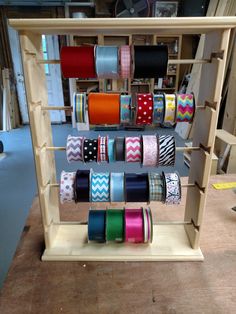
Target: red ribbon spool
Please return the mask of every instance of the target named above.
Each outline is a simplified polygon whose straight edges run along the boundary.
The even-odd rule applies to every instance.
[[[61,68],[64,78],[80,78],[84,79],[91,78],[96,78],[95,63],[94,51],[94,47],[62,47],[60,55],[61,63]]]

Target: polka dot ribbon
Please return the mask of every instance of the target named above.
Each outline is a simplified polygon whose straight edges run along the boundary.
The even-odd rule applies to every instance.
[[[103,162],[108,160],[108,152],[107,150],[108,138],[107,136],[103,137],[104,136],[99,136],[98,139],[98,152],[97,157],[98,155],[98,160],[99,162]]]
[[[137,94],[137,99],[136,118],[136,124],[139,125],[148,125],[152,124],[153,106],[153,97],[151,93],[147,94],[139,94],[141,93]]]
[[[130,47],[127,45],[125,45],[120,47],[120,76],[122,79],[126,79],[130,78],[131,74],[131,54]]]
[[[67,160],[69,163],[73,161],[82,161],[83,159],[83,152],[82,148],[83,146],[83,142],[84,138],[82,137],[77,137],[69,135],[67,139],[66,151],[67,159]]]
[[[165,108],[164,123],[169,123],[173,124],[175,121],[176,103],[176,95],[174,94],[165,94]]]
[[[63,171],[61,172],[60,187],[60,201],[62,204],[66,202],[72,202],[74,199],[74,191],[73,187],[75,176],[75,172],[67,172]]]
[[[154,94],[153,97],[153,123],[163,123],[165,107],[165,103],[164,94]]]
[[[98,140],[96,139],[85,139],[83,145],[83,156],[84,162],[88,162],[97,161],[98,145]]]
[[[125,152],[126,162],[141,162],[141,141],[140,137],[136,136],[138,137],[126,137],[125,140]]]
[[[195,110],[195,106],[194,95],[192,94],[178,94],[177,97],[177,107],[176,118],[176,122],[192,122]]]
[[[165,184],[165,203],[169,205],[170,204],[179,204],[181,200],[181,185],[180,178],[177,172],[173,172],[175,173],[163,173],[164,180]]]
[[[156,166],[158,161],[158,144],[156,135],[144,135],[142,136],[143,148],[143,166]]]

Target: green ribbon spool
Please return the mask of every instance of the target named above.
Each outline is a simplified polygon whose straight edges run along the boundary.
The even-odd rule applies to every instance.
[[[122,209],[108,209],[106,212],[106,240],[109,241],[123,242],[124,238],[124,210]]]

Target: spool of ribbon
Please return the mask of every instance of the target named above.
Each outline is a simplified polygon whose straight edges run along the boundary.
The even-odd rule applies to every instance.
[[[74,186],[74,199],[76,203],[79,202],[89,202],[89,187],[90,171],[88,170],[77,170],[75,177]]]
[[[162,135],[164,136],[159,136],[159,163],[158,161],[159,166],[174,166],[175,162],[175,140],[174,136],[168,135]]]
[[[137,243],[143,243],[144,241],[144,235],[143,216],[143,212],[142,208],[137,209],[131,208],[133,209],[125,209],[124,219],[125,223],[125,240],[126,242]]]
[[[84,47],[62,47],[60,55],[61,63],[61,69],[64,77],[67,78],[79,78],[83,79],[90,78],[95,78],[96,76],[95,68],[94,53],[94,47],[91,47],[88,46]]]
[[[60,201],[62,204],[66,202],[72,202],[74,199],[74,191],[73,187],[75,178],[75,172],[67,172],[63,171],[61,172],[60,187]]]
[[[98,78],[103,79],[101,78],[108,79],[115,79],[119,77],[119,64],[118,51],[118,47],[112,46],[96,46],[95,61],[96,66],[96,70]]]
[[[111,173],[110,180],[110,196],[111,202],[124,202],[124,173]]]
[[[115,157],[116,161],[124,161],[125,159],[125,141],[124,137],[116,137],[115,140]]]
[[[160,78],[165,76],[167,71],[168,59],[168,47],[165,45],[145,46],[134,46],[134,62],[135,66],[134,73],[134,78]]]
[[[111,125],[116,124],[120,124],[120,98],[119,94],[115,94],[95,93],[90,93],[88,97],[88,108],[89,120],[90,124],[99,125],[106,124]]]
[[[145,208],[142,208],[143,214],[143,221],[144,237],[143,235],[144,239],[143,242],[146,243],[148,243],[148,240],[150,236],[150,229],[148,223],[148,214]]]
[[[163,175],[165,184],[165,203],[169,205],[170,204],[179,204],[181,201],[181,183],[180,178],[177,172],[169,173],[164,173],[163,171]]]
[[[85,121],[85,113],[86,97],[86,93],[74,93],[74,95],[73,100],[74,98],[73,107],[73,112],[75,119],[76,123],[84,123]]]
[[[109,162],[113,162],[115,161],[114,150],[114,139],[108,139],[108,160]]]
[[[136,124],[139,125],[149,125],[152,123],[153,107],[153,98],[151,93],[147,94],[139,94],[141,93],[137,94],[137,99],[136,118]]]
[[[174,94],[165,94],[165,108],[164,123],[169,123],[174,124],[175,120],[176,110],[176,95]]]
[[[84,162],[88,162],[97,161],[98,143],[97,139],[84,139],[83,146],[83,156]]]
[[[192,94],[177,94],[177,105],[176,122],[192,122],[195,110],[195,106],[194,95]]]
[[[165,104],[165,99],[164,94],[160,94],[162,93],[158,94],[154,94],[153,97],[153,123],[159,124],[163,123],[164,118]]]
[[[149,188],[148,175],[147,173],[137,174],[136,174],[129,173],[125,174],[125,184],[126,202],[148,202],[149,200]]]
[[[141,141],[140,137],[136,136],[138,137],[126,137],[125,140],[125,151],[126,161],[129,162],[141,162]]]
[[[91,241],[101,242],[102,243],[106,241],[105,234],[106,226],[105,228],[106,218],[106,210],[91,210],[90,208],[88,218],[88,240]]]
[[[123,124],[130,123],[131,121],[131,104],[132,100],[131,95],[121,95],[120,98],[120,122]]]
[[[149,230],[148,235],[148,242],[151,243],[152,243],[153,239],[153,222],[151,209],[149,207],[146,209],[146,213],[148,217],[148,226]]]
[[[157,136],[155,135],[144,135],[142,136],[143,150],[143,166],[151,166],[155,167],[157,165],[158,161],[158,145]]]
[[[123,79],[127,79],[131,77],[131,51],[129,46],[127,45],[125,45],[120,47],[120,77]]]
[[[94,202],[109,202],[110,200],[110,174],[106,172],[107,173],[98,173],[92,172],[91,175],[91,201]]]
[[[106,240],[109,241],[123,242],[124,238],[124,210],[122,209],[110,209],[106,210]]]
[[[98,160],[99,162],[103,162],[108,160],[108,154],[107,149],[108,137],[106,136],[99,136],[98,139]]]
[[[82,161],[83,159],[83,142],[84,138],[82,137],[77,137],[69,135],[68,135],[67,139],[66,150],[67,160],[69,163],[73,161]]]
[[[149,200],[152,201],[159,201],[163,202],[164,200],[164,192],[165,194],[164,187],[163,176],[157,173],[150,172],[148,176],[149,176]]]

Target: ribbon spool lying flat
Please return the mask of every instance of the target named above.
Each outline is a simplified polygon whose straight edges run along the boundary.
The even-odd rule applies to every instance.
[[[148,202],[149,200],[149,190],[148,173],[138,174],[127,173],[126,175],[125,173],[125,182],[126,202]]]
[[[132,100],[131,95],[121,95],[120,98],[120,123],[124,124],[132,122],[131,121],[131,104]]]
[[[115,157],[116,161],[124,161],[125,159],[125,138],[123,137],[116,137],[115,140]]]
[[[174,136],[168,135],[167,136],[163,135],[164,136],[159,136],[159,160],[158,162],[159,166],[174,166],[175,162],[175,140]]]
[[[100,242],[102,243],[106,241],[105,235],[106,225],[105,227],[106,221],[106,210],[91,210],[90,208],[89,212],[88,221],[88,240],[91,241],[95,241]]]
[[[155,167],[157,165],[158,161],[158,143],[157,136],[155,135],[144,135],[142,136],[143,150],[143,166],[151,166]]]
[[[83,158],[84,162],[90,162],[95,161],[96,163],[97,159],[98,145],[98,140],[96,139],[84,139],[83,146]]]
[[[99,136],[98,139],[98,160],[99,162],[103,162],[108,160],[108,154],[107,149],[108,137],[106,136]]]
[[[96,78],[95,66],[94,53],[94,47],[62,47],[60,55],[61,63],[61,69],[64,77],[67,78],[79,78],[83,79],[90,78]]]
[[[192,94],[177,94],[177,105],[176,118],[176,122],[192,122],[194,116],[195,108],[195,104],[194,95]]]
[[[107,147],[108,151],[108,160],[109,162],[113,162],[115,161],[114,150],[114,139],[108,139],[108,149]]]
[[[66,202],[72,202],[74,199],[74,191],[73,187],[75,178],[75,172],[67,172],[63,171],[61,172],[60,187],[60,201],[62,204]]]
[[[110,125],[116,124],[120,124],[120,98],[119,94],[115,94],[95,93],[90,93],[88,97],[88,106],[89,120],[90,124],[99,125],[107,124]]]
[[[164,192],[165,194],[164,188],[164,184],[162,175],[155,173],[150,172],[149,175],[149,198],[150,202],[153,201],[159,201],[163,202],[164,200]]]
[[[164,118],[165,106],[165,99],[164,94],[154,94],[153,97],[153,123],[159,123],[159,124],[163,123]]]
[[[175,123],[176,107],[176,95],[174,94],[165,94],[165,108],[164,123],[169,123],[173,124]]]
[[[140,209],[125,209],[124,219],[125,223],[125,240],[126,242],[137,243],[143,243],[144,241],[144,235],[143,216],[143,212],[142,208],[138,208]]]
[[[137,136],[138,137],[126,137],[125,140],[125,150],[126,162],[141,162],[141,138]]]
[[[74,95],[73,100],[74,98],[73,105],[73,112],[75,119],[76,123],[84,123],[85,121],[85,113],[86,97],[86,93],[74,93]]]
[[[124,238],[124,210],[122,209],[110,209],[106,210],[106,240],[109,241],[123,242]]]
[[[103,79],[101,78],[108,79],[115,79],[119,77],[119,68],[118,47],[112,46],[96,46],[95,60],[96,66],[96,71],[98,78]]]
[[[76,203],[79,202],[89,202],[89,187],[90,171],[88,170],[77,170],[75,177],[74,186],[74,199]]]
[[[110,198],[111,202],[124,202],[124,173],[111,173],[110,178]]]
[[[69,135],[68,135],[67,139],[66,150],[67,160],[69,163],[73,161],[82,161],[83,159],[83,142],[84,138],[82,137],[77,137]]]
[[[139,94],[141,93],[137,94],[136,116],[136,124],[139,125],[149,125],[152,123],[153,109],[153,97],[151,93],[147,94]]]
[[[119,51],[120,53],[120,77],[123,79],[127,79],[131,77],[131,53],[130,46],[126,45],[122,46],[121,46]]]
[[[106,172],[107,173],[99,173],[91,172],[91,184],[90,188],[91,192],[91,201],[94,202],[109,202],[110,200],[110,174]]]
[[[164,173],[163,171],[163,175],[165,184],[165,203],[169,205],[172,204],[179,204],[181,201],[181,183],[179,175],[177,172],[169,173]]]
[[[168,57],[168,47],[165,45],[156,45],[154,46],[134,46],[134,78],[156,78],[163,77],[167,74]]]

